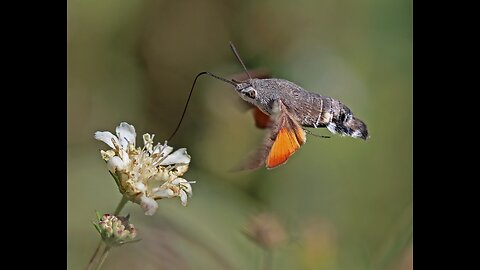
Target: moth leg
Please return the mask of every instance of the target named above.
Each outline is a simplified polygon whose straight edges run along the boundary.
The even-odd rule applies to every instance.
[[[330,138],[332,137],[328,136],[316,134],[309,130],[305,129],[302,129],[308,134],[316,137],[323,138]]]

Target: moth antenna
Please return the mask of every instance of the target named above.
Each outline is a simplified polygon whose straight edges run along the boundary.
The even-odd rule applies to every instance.
[[[170,141],[174,136],[179,129],[180,126],[184,118],[187,108],[193,92],[194,87],[198,78],[202,75],[206,74],[217,79],[230,84],[236,87],[238,83],[233,81],[228,80],[219,76],[213,74],[209,72],[203,71],[205,72],[200,72],[195,78],[193,83],[187,100],[183,111],[180,119],[175,129],[168,139],[166,141]]]
[[[252,79],[245,65],[241,59],[237,50],[233,43],[230,40],[230,46],[232,50],[238,61],[239,61],[243,68],[250,80]]]
[[[305,129],[302,129],[308,134],[316,137],[323,138],[330,138],[330,136],[327,136],[316,134],[309,130]]]

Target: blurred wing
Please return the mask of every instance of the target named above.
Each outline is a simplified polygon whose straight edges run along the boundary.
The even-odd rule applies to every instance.
[[[260,69],[249,70],[248,73],[252,79],[253,78],[262,79],[271,78],[271,76],[270,72],[266,69],[258,68]],[[230,79],[242,82],[243,81],[245,81],[249,79],[248,75],[244,72],[240,72],[242,73],[237,73],[227,77],[231,78]]]
[[[285,163],[288,159],[301,145],[305,143],[306,139],[305,131],[301,127],[293,118],[281,100],[279,100],[274,103],[274,111],[278,112],[272,116],[273,121],[270,127],[269,134],[265,140],[262,147],[257,152],[241,169],[256,169],[264,165],[269,169],[274,168]]]
[[[255,106],[252,110],[254,119],[255,120],[255,124],[257,128],[264,129],[270,126],[272,122],[271,118]]]

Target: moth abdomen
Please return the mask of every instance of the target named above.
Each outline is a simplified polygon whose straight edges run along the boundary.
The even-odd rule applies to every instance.
[[[356,138],[360,138],[366,140],[368,137],[368,131],[366,126],[364,122],[353,116],[345,121],[332,121],[326,125],[327,129],[333,133],[336,133]]]
[[[304,104],[303,108],[305,112],[301,120],[302,125],[305,127],[311,127],[315,128],[326,127],[331,132],[356,138],[367,139],[368,137],[368,131],[364,122],[354,116],[349,108],[339,101],[332,98],[315,94],[311,99],[310,104]]]

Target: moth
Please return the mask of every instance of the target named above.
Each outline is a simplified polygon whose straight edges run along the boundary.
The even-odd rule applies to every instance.
[[[267,135],[262,145],[251,159],[243,165],[241,169],[256,169],[262,166],[271,169],[283,164],[306,142],[306,128],[326,128],[332,133],[337,133],[343,136],[348,136],[365,140],[369,137],[366,124],[361,120],[355,117],[350,109],[343,103],[335,99],[312,92],[307,91],[294,83],[284,79],[272,78],[252,78],[248,72],[234,45],[230,42],[230,47],[249,78],[243,81],[229,80],[208,72],[202,72],[198,74],[193,83],[189,98],[190,99],[195,83],[199,76],[206,74],[233,85],[236,93],[253,107],[253,115],[257,127],[268,130]],[[182,119],[185,113],[185,108]]]

